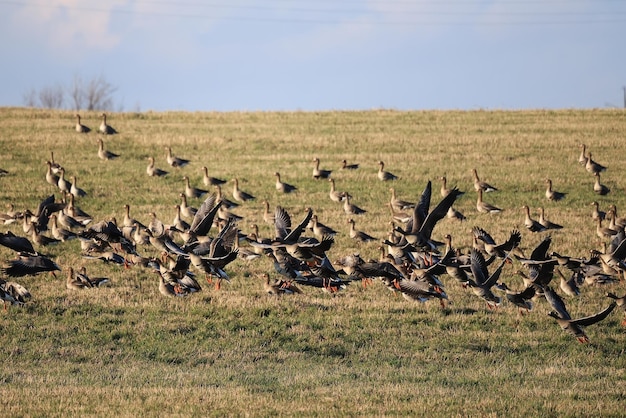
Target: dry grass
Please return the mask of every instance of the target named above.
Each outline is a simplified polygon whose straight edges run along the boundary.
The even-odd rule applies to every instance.
[[[426,415],[455,416],[546,415],[623,415],[625,335],[617,313],[588,329],[591,343],[583,346],[558,328],[541,302],[531,314],[521,318],[509,304],[494,312],[448,277],[443,277],[451,303],[443,310],[436,303],[412,304],[388,292],[380,282],[366,289],[355,283],[334,296],[308,288],[301,297],[271,298],[263,294],[258,273],[274,271],[269,260],[236,261],[227,269],[233,280],[218,292],[207,285],[201,294],[182,300],[164,299],[158,292],[155,274],[137,267],[127,269],[81,258],[78,242],[43,249],[63,267],[86,265],[90,274],[110,276],[111,286],[93,291],[71,292],[64,288],[64,277],[38,276],[18,280],[32,290],[34,302],[22,309],[10,308],[0,319],[5,359],[0,378],[0,392],[5,411],[11,415],[187,416],[226,415]],[[207,165],[210,175],[227,179],[239,178],[241,188],[258,197],[236,209],[244,233],[256,222],[263,236],[272,236],[272,229],[262,221],[262,199],[286,207],[296,222],[310,206],[323,222],[341,232],[329,255],[332,260],[358,250],[365,258],[378,258],[377,244],[356,244],[347,235],[346,214],[328,198],[329,183],[312,179],[313,157],[320,157],[322,168],[332,169],[339,190],[348,190],[368,213],[357,218],[357,227],[381,239],[388,235],[390,216],[385,206],[391,185],[404,200],[416,200],[429,179],[433,180],[433,203],[438,202],[439,175],[467,193],[454,205],[469,218],[462,224],[444,218],[435,230],[435,239],[449,232],[458,248],[471,246],[470,227],[480,225],[501,242],[516,226],[523,231],[522,248],[530,251],[543,237],[524,230],[522,206],[545,207],[548,218],[566,227],[553,233],[553,251],[579,257],[601,246],[590,217],[592,200],[625,208],[626,198],[620,169],[626,146],[623,142],[626,120],[618,110],[493,112],[395,112],[172,113],[113,114],[108,120],[121,134],[104,138],[105,147],[121,155],[120,159],[102,163],[97,157],[96,134],[75,134],[71,113],[18,109],[0,109],[0,166],[11,174],[0,179],[1,201],[34,210],[42,198],[57,191],[44,181],[45,161],[53,155],[89,194],[77,203],[97,220],[123,217],[123,204],[130,204],[133,217],[147,223],[152,210],[166,222],[172,219],[185,174],[195,186],[203,188],[201,166]],[[603,288],[586,287],[579,299],[566,299],[573,316],[592,314],[607,305],[606,289],[624,294],[622,283]],[[580,142],[588,145],[596,159],[610,168],[601,178],[613,191],[604,198],[592,192],[593,177],[577,164]],[[506,210],[495,216],[477,214],[470,169],[501,190],[484,198]],[[181,170],[166,167],[164,147],[193,162]],[[293,195],[279,195],[274,188],[274,171],[300,189]],[[563,202],[546,201],[544,178],[552,178],[556,189],[569,193]],[[147,156],[155,156],[158,166],[171,172],[165,179],[146,177]],[[376,180],[379,159],[400,179],[392,184]],[[504,280],[516,288],[522,286],[512,267],[505,269]],[[357,171],[338,170],[343,159],[362,165]],[[94,128],[100,122],[95,114],[85,114],[82,122]],[[21,225],[1,227],[22,234]],[[14,256],[0,247],[2,261]],[[230,198],[231,182],[223,191]]]

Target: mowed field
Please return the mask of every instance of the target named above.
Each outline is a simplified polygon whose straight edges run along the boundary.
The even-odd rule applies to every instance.
[[[443,309],[437,301],[411,302],[388,290],[379,279],[366,288],[358,281],[333,294],[311,287],[302,287],[303,294],[277,297],[264,294],[262,272],[278,278],[270,259],[236,260],[225,268],[231,279],[217,290],[198,275],[204,290],[188,297],[168,298],[158,292],[158,275],[150,268],[120,265],[82,257],[78,239],[36,249],[52,258],[63,271],[12,279],[30,289],[31,302],[0,311],[1,348],[0,401],[7,416],[174,416],[273,415],[624,416],[626,401],[626,328],[620,325],[624,314],[616,308],[606,319],[585,329],[591,341],[583,345],[558,327],[545,300],[538,300],[532,312],[522,315],[505,299],[497,309],[488,309],[485,302],[445,274],[441,276],[449,299]],[[75,202],[96,221],[123,218],[126,204],[134,218],[148,225],[151,211],[166,224],[172,223],[186,175],[194,187],[216,191],[202,183],[203,165],[210,175],[230,181],[222,187],[224,196],[232,200],[233,179],[257,198],[232,210],[241,217],[237,227],[247,235],[256,223],[261,237],[274,238],[274,229],[263,221],[263,200],[286,209],[296,224],[310,206],[321,222],[339,231],[328,254],[331,261],[357,252],[365,259],[379,259],[379,247],[391,230],[390,187],[403,199],[416,202],[430,179],[433,187],[432,208],[439,200],[440,175],[466,193],[453,205],[467,217],[463,222],[445,218],[436,225],[432,238],[442,241],[447,233],[463,254],[472,247],[472,227],[481,227],[502,243],[516,227],[523,234],[520,246],[527,256],[548,233],[552,236],[551,252],[585,258],[610,240],[599,238],[591,214],[595,200],[605,212],[614,203],[620,216],[626,213],[626,118],[622,110],[400,112],[389,110],[355,112],[111,113],[107,121],[120,133],[106,137],[95,132],[101,120],[97,113],[81,113],[83,123],[95,130],[88,134],[75,133],[73,112],[0,108],[0,167],[9,173],[0,178],[0,210],[12,203],[16,211],[36,210],[40,201],[53,193],[58,201],[62,194],[45,180],[46,162],[53,156],[88,194]],[[567,297],[560,291],[556,274],[552,286],[562,295],[573,318],[595,314],[610,304],[607,291],[624,295],[624,280],[606,285],[582,285],[579,297]],[[316,156],[322,169],[331,170],[337,189],[351,193],[352,202],[368,212],[350,217],[329,197],[330,183],[311,177]],[[65,289],[67,270],[84,266],[90,276],[108,276],[108,286],[80,291]],[[604,197],[593,192],[594,177],[577,162],[583,142],[596,160],[607,167],[600,181],[612,190]],[[499,214],[478,213],[471,169],[500,190],[484,195],[484,200],[503,209]],[[525,228],[523,206],[528,204],[535,219],[541,206],[550,220],[563,226],[562,230],[534,233]],[[515,260],[503,269],[501,280],[514,290],[522,290],[521,263]],[[353,217],[356,227],[379,240],[360,244],[349,237],[348,219]],[[167,166],[164,148],[191,162],[181,169]],[[283,195],[274,188],[277,170],[283,181],[297,186],[297,192]],[[557,202],[545,199],[547,177],[566,198]],[[170,174],[161,178],[147,176],[148,156]],[[108,161],[99,160],[97,138],[120,158]],[[391,183],[377,179],[378,161],[399,178]],[[20,222],[0,227],[0,231],[25,235]],[[0,263],[15,258],[15,252],[0,246]],[[342,159],[361,165],[357,170],[340,170]],[[145,256],[159,256],[149,245],[137,248]],[[188,205],[198,208],[204,199],[188,199]]]

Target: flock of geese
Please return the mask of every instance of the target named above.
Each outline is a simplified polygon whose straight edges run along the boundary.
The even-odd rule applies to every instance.
[[[312,178],[330,183],[329,199],[342,206],[348,220],[350,238],[360,243],[379,242],[381,253],[379,259],[365,260],[358,254],[348,254],[331,262],[328,253],[334,244],[337,231],[321,222],[310,207],[296,223],[286,208],[277,205],[272,212],[268,201],[263,201],[263,221],[273,226],[274,237],[260,237],[256,224],[250,234],[243,234],[237,226],[241,218],[231,210],[256,198],[239,187],[238,179],[233,179],[232,200],[223,195],[221,187],[228,181],[209,176],[207,167],[202,167],[204,185],[214,187],[215,192],[193,186],[186,175],[173,223],[164,223],[152,212],[147,226],[131,216],[130,206],[125,204],[123,219],[96,220],[78,207],[77,202],[90,195],[78,186],[76,177],[65,178],[66,169],[55,160],[52,151],[44,179],[64,197],[58,202],[53,194],[43,199],[36,210],[16,211],[17,202],[8,205],[10,210],[0,215],[3,225],[22,224],[24,235],[0,231],[0,244],[16,252],[15,258],[4,262],[1,270],[0,297],[5,304],[24,305],[33,297],[17,279],[42,273],[61,271],[61,267],[42,251],[48,246],[75,239],[80,241],[82,256],[89,259],[148,269],[157,275],[159,293],[169,297],[184,297],[202,290],[200,283],[205,280],[219,289],[223,280],[229,281],[228,265],[237,259],[250,261],[263,257],[271,259],[278,280],[268,273],[261,274],[264,291],[272,295],[303,293],[300,287],[309,286],[336,293],[357,280],[365,286],[377,278],[390,290],[412,301],[437,300],[443,307],[448,298],[442,278],[446,276],[484,301],[489,309],[496,309],[505,299],[519,309],[520,315],[531,311],[535,303],[547,303],[557,324],[582,342],[589,341],[583,328],[604,319],[617,307],[626,313],[625,297],[606,292],[608,307],[593,315],[574,319],[568,312],[564,297],[576,298],[586,286],[620,282],[626,275],[626,219],[618,218],[615,206],[605,213],[593,202],[598,237],[611,239],[604,253],[596,252],[589,258],[560,255],[551,248],[551,237],[547,234],[527,257],[520,249],[521,233],[513,229],[507,240],[499,243],[484,229],[477,226],[472,229],[474,245],[466,254],[454,248],[449,233],[441,243],[433,238],[434,227],[445,217],[462,220],[466,217],[454,208],[457,198],[465,193],[455,187],[449,188],[445,177],[441,177],[440,201],[431,206],[434,195],[431,181],[427,182],[417,202],[400,199],[392,186],[388,208],[394,226],[387,239],[382,241],[356,228],[355,218],[368,211],[353,204],[349,193],[337,190],[331,170],[320,168],[320,158],[313,158]],[[85,268],[66,267],[66,287],[71,290],[95,288],[111,281],[105,277],[89,277]],[[472,169],[477,209],[481,213],[496,213],[503,210],[483,200],[483,196],[499,189],[480,179],[476,169]],[[594,161],[585,146],[581,145],[579,163],[595,177],[594,191],[600,196],[611,191],[600,183],[600,176],[607,168]],[[563,228],[546,219],[542,209],[537,220],[532,218],[528,206],[524,206],[524,226],[533,233]],[[503,267],[519,262],[518,274],[525,285],[517,289],[501,280]],[[173,154],[171,147],[166,147],[165,158],[170,170],[179,170],[192,162]],[[380,160],[376,179],[386,182],[398,181],[399,177],[386,170],[384,162]],[[279,173],[275,172],[276,192],[289,193],[297,191],[297,186],[284,182]],[[551,179],[546,179],[546,199],[553,201],[565,199],[567,194],[554,190]],[[106,150],[102,138],[98,138],[98,157],[106,161],[120,158],[119,154]],[[169,172],[155,166],[155,159],[149,156],[146,174],[153,177],[167,176]],[[117,134],[103,115],[98,131],[104,135]],[[76,131],[83,134],[91,131],[77,114]],[[359,170],[360,166],[343,160],[340,170]],[[197,209],[187,204],[187,199],[204,199]],[[604,220],[611,221],[608,227],[601,226]],[[11,175],[3,169],[0,176]]]

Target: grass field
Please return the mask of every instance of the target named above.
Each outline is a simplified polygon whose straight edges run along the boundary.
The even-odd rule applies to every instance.
[[[626,329],[620,325],[623,314],[616,310],[607,319],[586,329],[591,341],[581,345],[546,314],[550,309],[546,301],[538,301],[534,310],[523,316],[506,300],[497,310],[489,310],[483,301],[445,275],[441,276],[450,300],[443,310],[437,302],[411,303],[386,289],[379,280],[366,289],[357,282],[332,295],[315,288],[303,288],[304,294],[277,298],[264,294],[260,273],[277,276],[269,259],[233,262],[226,269],[232,279],[218,291],[205,283],[203,291],[186,298],[166,298],[158,292],[158,277],[147,268],[122,266],[83,258],[77,240],[38,249],[52,257],[63,270],[55,278],[48,274],[14,279],[32,291],[32,302],[0,312],[3,364],[0,374],[0,397],[5,414],[12,416],[173,416],[274,415],[595,416],[623,416],[626,402]],[[429,179],[433,182],[433,205],[439,201],[440,175],[467,193],[453,205],[468,218],[463,222],[443,218],[434,229],[435,240],[451,233],[454,246],[465,251],[472,245],[471,227],[481,226],[501,243],[515,227],[522,231],[521,248],[528,254],[547,233],[532,233],[524,227],[522,205],[528,205],[536,219],[536,209],[543,206],[549,219],[565,227],[552,233],[552,250],[575,257],[589,257],[590,250],[603,248],[591,215],[593,200],[604,210],[614,203],[622,216],[626,210],[624,170],[626,119],[622,110],[400,112],[385,109],[362,112],[131,113],[111,114],[107,120],[120,134],[103,137],[105,148],[121,155],[117,160],[101,161],[97,155],[97,133],[79,134],[74,131],[74,115],[70,112],[0,108],[0,167],[10,173],[0,178],[0,202],[35,211],[42,198],[59,191],[44,180],[50,152],[88,194],[75,203],[97,221],[114,217],[120,222],[128,203],[133,217],[147,224],[153,211],[165,224],[173,220],[186,175],[194,186],[203,188],[201,166],[207,166],[210,175],[231,181],[238,177],[240,187],[257,197],[232,211],[244,218],[238,225],[245,234],[257,223],[261,237],[273,237],[273,229],[262,220],[263,200],[285,207],[297,223],[309,206],[323,223],[339,231],[329,255],[331,261],[358,251],[363,258],[378,258],[380,242],[361,244],[349,238],[346,213],[328,197],[329,182],[312,179],[313,157],[319,157],[322,168],[331,169],[338,189],[348,191],[366,214],[355,217],[357,228],[383,240],[390,232],[389,187],[405,200],[416,201]],[[579,298],[564,297],[573,318],[594,314],[609,304],[606,291],[624,295],[624,281],[604,286],[583,286]],[[110,277],[109,286],[74,292],[65,288],[66,269],[83,265],[90,275]],[[601,179],[612,191],[604,197],[593,193],[594,178],[578,162],[581,142],[587,145],[595,160],[608,167]],[[500,190],[485,195],[485,200],[505,210],[493,215],[477,213],[471,169]],[[517,262],[506,266],[501,279],[514,289],[522,289]],[[192,163],[177,170],[165,164],[165,146]],[[286,196],[275,191],[275,171],[299,190]],[[552,179],[555,189],[568,194],[560,202],[545,199],[545,179]],[[148,156],[169,173],[164,179],[146,176]],[[400,178],[392,183],[377,180],[378,160]],[[100,122],[98,114],[86,113],[81,121],[95,130]],[[19,223],[0,227],[0,231],[25,235]],[[361,164],[358,170],[340,170],[341,160]],[[0,247],[0,262],[15,258],[11,250]],[[232,181],[223,187],[224,196],[231,198]],[[150,247],[141,247],[140,252],[157,255]],[[201,199],[188,199],[191,206],[199,207]]]

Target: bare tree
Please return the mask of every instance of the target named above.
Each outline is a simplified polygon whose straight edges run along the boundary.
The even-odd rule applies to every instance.
[[[40,104],[43,108],[56,109],[62,108],[64,100],[64,90],[61,85],[57,84],[58,85],[45,87],[40,90],[38,95]]]
[[[68,94],[72,102],[74,110],[78,111],[83,108],[84,99],[84,95],[82,78],[78,75],[75,75],[71,84],[68,88]]]
[[[112,94],[118,89],[111,84],[102,76],[93,79],[87,84],[83,90],[87,110],[111,110],[113,107],[113,101]]]
[[[25,106],[28,107],[37,107],[37,94],[36,90],[33,88],[23,94],[23,101]]]

